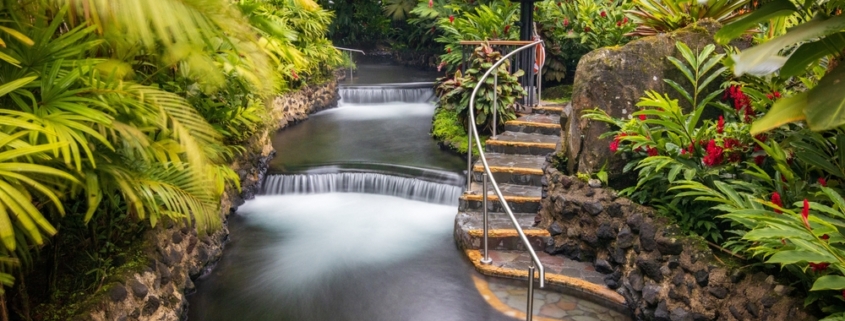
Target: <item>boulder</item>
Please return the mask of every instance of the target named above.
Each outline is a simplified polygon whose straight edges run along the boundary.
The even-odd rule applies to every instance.
[[[620,155],[615,155],[608,149],[612,138],[599,139],[600,135],[612,129],[607,124],[580,118],[585,110],[597,108],[605,111],[614,118],[631,118],[633,112],[638,111],[637,103],[647,90],[654,90],[661,93],[667,93],[673,98],[681,98],[662,79],[671,79],[687,87],[688,82],[683,76],[665,57],[670,56],[683,60],[675,45],[677,40],[683,42],[693,50],[699,50],[714,42],[713,35],[722,26],[713,20],[702,20],[696,24],[671,33],[638,39],[620,47],[606,47],[595,50],[583,56],[579,62],[575,75],[572,98],[572,108],[570,112],[561,116],[562,136],[562,148],[568,158],[567,168],[570,173],[583,172],[591,173],[599,172],[606,162],[611,186],[630,186],[631,178],[626,179],[622,175],[622,169],[626,162]],[[711,85],[718,87],[720,81],[716,80]],[[678,100],[683,105],[688,103],[682,99]]]

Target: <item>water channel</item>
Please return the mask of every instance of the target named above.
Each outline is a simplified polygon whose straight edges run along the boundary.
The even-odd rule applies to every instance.
[[[362,66],[358,74],[368,77],[341,89],[342,100],[339,107],[315,114],[307,121],[277,133],[273,143],[277,153],[265,183],[265,194],[244,204],[229,220],[231,236],[223,257],[212,272],[198,280],[196,293],[190,297],[189,320],[422,320],[514,320],[493,308],[477,290],[473,278],[480,277],[457,249],[452,233],[458,198],[462,190],[464,161],[459,157],[439,149],[429,135],[433,108],[430,89],[419,90],[419,85],[360,86],[375,83],[407,83],[433,79],[435,75],[416,72],[393,66]]]

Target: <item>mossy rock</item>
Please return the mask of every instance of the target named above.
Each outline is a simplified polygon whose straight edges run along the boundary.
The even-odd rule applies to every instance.
[[[690,108],[689,103],[683,100],[663,79],[670,79],[689,88],[688,81],[665,57],[672,56],[684,61],[676,46],[676,42],[680,41],[686,44],[694,51],[698,51],[710,44],[715,44],[713,36],[722,26],[713,20],[702,20],[695,24],[671,33],[642,38],[620,47],[608,47],[595,50],[583,56],[576,71],[572,95],[572,112],[568,115],[569,121],[562,121],[564,134],[562,138],[563,147],[568,159],[567,169],[569,173],[581,172],[596,173],[606,164],[610,179],[610,185],[615,187],[628,186],[635,182],[633,177],[622,176],[622,169],[626,162],[620,155],[616,155],[609,150],[610,138],[600,139],[599,136],[611,129],[607,124],[580,118],[584,110],[597,108],[603,110],[613,117],[620,118],[630,118],[632,113],[638,110],[637,103],[647,90],[652,90],[668,94],[681,103],[682,107]],[[712,84],[714,90],[718,89],[721,80],[716,80]],[[720,47],[717,52],[725,52]]]

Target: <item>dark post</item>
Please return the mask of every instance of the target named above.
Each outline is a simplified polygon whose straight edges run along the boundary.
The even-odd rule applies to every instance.
[[[519,59],[521,67],[525,73],[521,80],[523,87],[527,90],[528,94],[525,98],[525,105],[533,105],[534,96],[534,87],[535,89],[533,70],[535,58],[535,51],[532,49],[521,52]],[[529,41],[533,41],[533,20],[534,0],[521,0],[520,17],[520,40]]]

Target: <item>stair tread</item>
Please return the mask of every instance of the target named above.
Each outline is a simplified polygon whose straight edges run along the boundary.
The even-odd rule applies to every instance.
[[[605,276],[595,270],[592,264],[573,260],[561,256],[551,255],[541,251],[535,251],[538,258],[545,268],[546,273],[550,273],[562,275],[579,279],[598,285],[606,289],[604,281]],[[493,261],[492,266],[509,269],[525,270],[532,260],[529,252],[517,250],[488,250],[489,256]]]
[[[560,142],[560,137],[556,135],[544,135],[540,134],[505,131],[494,138],[492,137],[486,141],[488,144],[493,143],[493,144],[500,143],[527,143],[556,144]]]
[[[503,183],[498,185],[503,195],[506,199],[511,198],[516,198],[539,199],[542,197],[542,187],[540,186],[518,185],[514,184]],[[463,194],[461,198],[471,198],[476,199],[481,198],[482,184],[478,182],[473,182],[470,187],[472,194]],[[488,183],[488,199],[497,199],[495,192],[492,187],[492,184]]]
[[[536,114],[529,114],[518,117],[516,120],[509,121],[505,124],[514,123],[527,123],[543,125],[560,125],[560,115]]]
[[[484,153],[488,164],[493,172],[500,170],[503,168],[512,169],[522,169],[539,170],[541,173],[546,158],[543,156],[516,154],[490,153]],[[483,171],[483,166],[480,160],[475,162],[473,169],[473,171],[478,172]]]
[[[460,211],[456,219],[463,230],[483,230],[483,212],[479,211]],[[515,233],[515,227],[507,214],[499,212],[488,212],[488,229],[493,230],[513,230]],[[523,231],[537,231],[548,232],[544,229],[534,226],[534,219],[537,213],[513,213],[519,223]]]

